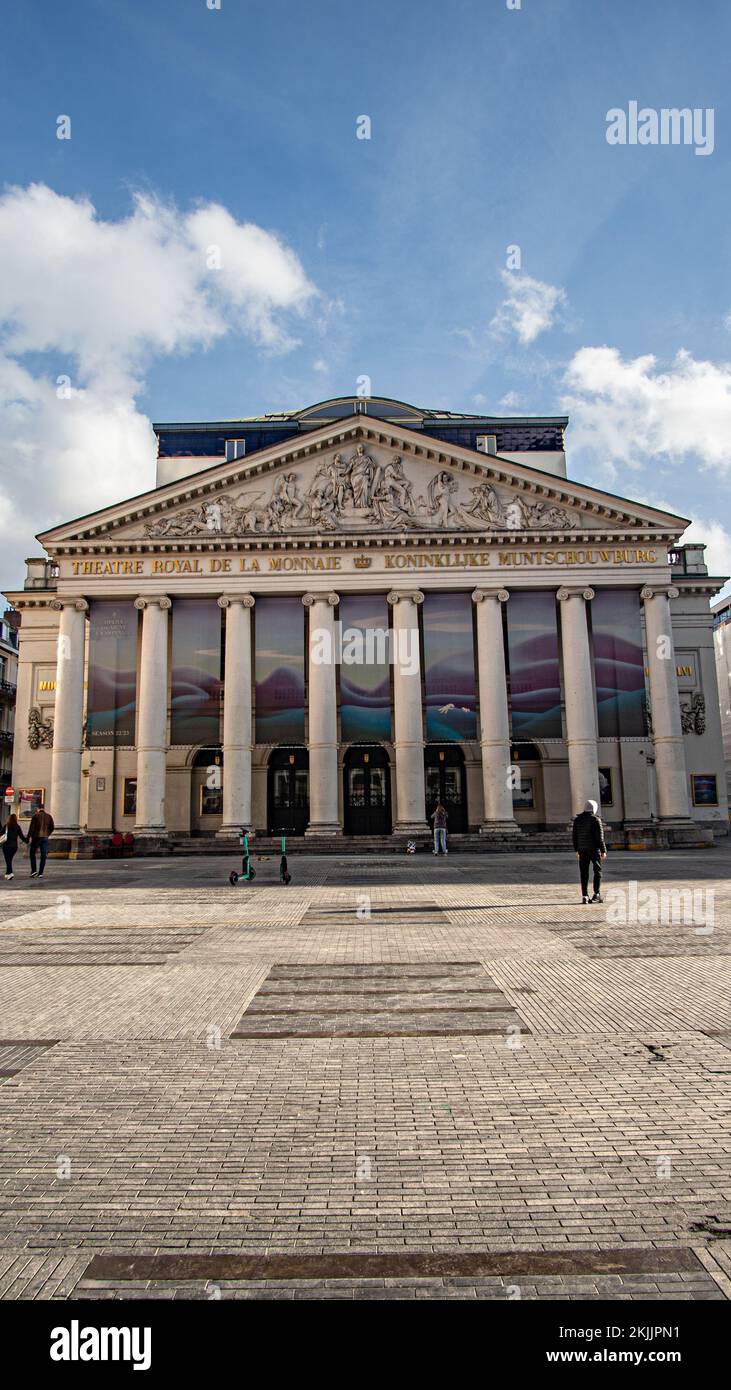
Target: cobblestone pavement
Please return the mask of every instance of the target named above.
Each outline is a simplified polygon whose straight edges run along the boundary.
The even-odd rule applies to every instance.
[[[357,860],[291,855],[292,885],[279,886],[277,859],[261,860],[254,883],[230,888],[226,857],[50,863],[43,883],[28,880],[26,861],[0,895],[0,1296],[6,1298],[507,1299],[719,1299],[731,1297],[731,1124],[731,851],[731,845],[690,853],[616,853],[608,861],[606,904],[581,907],[573,856],[490,854]],[[696,893],[705,915],[633,922],[634,908],[673,888]],[[476,1257],[465,1274],[448,1264],[454,1255]],[[618,920],[618,889],[627,895],[628,921]],[[149,1278],[146,1256],[166,1257]],[[248,1258],[233,1276],[225,1257]]]

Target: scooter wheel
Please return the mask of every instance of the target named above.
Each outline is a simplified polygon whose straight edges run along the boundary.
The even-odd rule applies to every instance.
[[[249,874],[249,880],[252,880],[257,876],[253,867],[250,867]]]
[[[230,872],[229,881],[232,886],[237,885],[239,876],[235,871]]]

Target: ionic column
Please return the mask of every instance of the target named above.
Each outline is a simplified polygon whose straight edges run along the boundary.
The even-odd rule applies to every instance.
[[[598,770],[596,709],[586,609],[586,605],[595,595],[591,588],[578,589],[559,588],[557,596],[562,605],[561,635],[567,739],[572,809],[573,816],[583,810],[586,801],[593,798],[600,806],[600,795]]]
[[[135,599],[135,607],[143,612],[137,728],[137,794],[135,834],[140,835],[166,835],[165,802],[167,741],[168,639],[168,611],[171,607],[171,599],[165,596],[145,597]]]
[[[662,589],[643,587],[641,597],[644,603],[647,654],[648,658],[652,722],[659,819],[664,820],[687,820],[689,816],[688,784],[677,681],[676,663],[669,600],[678,596],[679,589],[669,586]]]
[[[82,598],[58,598],[51,601],[51,607],[61,612],[57,645],[56,687],[51,782],[50,810],[58,833],[77,836],[80,832],[81,765],[83,741],[83,707],[85,632],[87,601]]]
[[[474,590],[472,598],[476,605],[477,651],[484,814],[482,831],[519,831],[513,812],[512,792],[509,775],[511,765],[509,719],[501,605],[508,601],[510,593],[506,589]]]
[[[251,826],[252,760],[251,633],[251,611],[256,600],[249,594],[219,596],[218,605],[226,611],[225,642],[225,675],[223,713],[223,819],[218,835],[227,836]]]
[[[310,818],[305,835],[336,835],[341,833],[338,815],[338,748],[334,609],[340,598],[333,592],[325,594],[305,594],[302,601],[310,610],[309,636],[308,705],[309,790]]]
[[[394,828],[399,833],[423,832],[426,828],[424,754],[418,609],[424,598],[420,591],[391,591],[386,598],[393,609],[393,633],[395,650],[393,656],[394,682],[394,743],[396,770],[396,792],[397,816]]]

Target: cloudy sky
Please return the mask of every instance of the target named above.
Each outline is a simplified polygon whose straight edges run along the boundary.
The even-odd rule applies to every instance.
[[[372,0],[360,7],[333,0],[159,0],[31,0],[5,7],[0,24],[0,161],[0,532],[3,586],[20,583],[35,532],[154,483],[152,420],[217,419],[297,407],[355,390],[358,377],[369,375],[373,391],[425,406],[503,414],[568,412],[570,475],[690,515],[715,573],[731,572],[731,238],[729,157],[731,10],[721,0]],[[608,144],[607,112],[686,107],[713,111],[713,145]]]

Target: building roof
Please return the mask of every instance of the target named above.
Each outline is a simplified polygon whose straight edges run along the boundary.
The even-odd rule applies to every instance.
[[[297,435],[358,414],[405,426],[446,442],[475,449],[478,434],[496,435],[498,453],[564,450],[563,433],[568,421],[568,416],[501,417],[418,407],[388,398],[355,396],[333,399],[295,410],[214,422],[169,422],[152,424],[158,439],[158,457],[213,456],[224,455],[227,440],[245,440],[247,455]]]

